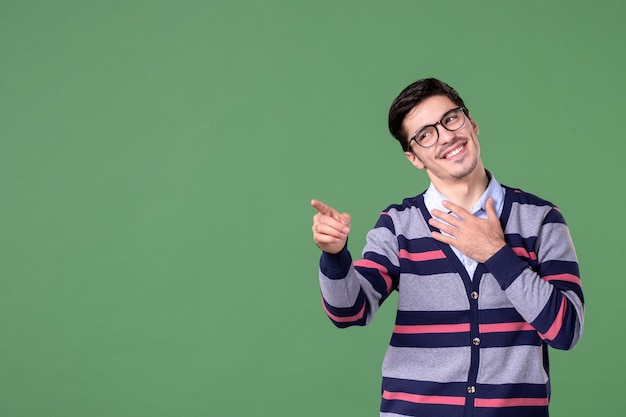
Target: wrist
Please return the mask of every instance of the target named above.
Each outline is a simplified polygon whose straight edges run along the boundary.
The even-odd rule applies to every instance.
[[[528,264],[518,257],[509,245],[505,244],[498,251],[485,261],[485,266],[498,282],[503,290],[506,290],[511,284],[528,266]]]
[[[323,251],[320,260],[320,269],[323,274],[332,279],[343,279],[347,274],[352,262],[351,254],[348,252],[347,245],[339,252],[334,254]]]

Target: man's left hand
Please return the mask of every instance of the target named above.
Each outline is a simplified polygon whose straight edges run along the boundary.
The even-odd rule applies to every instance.
[[[487,219],[480,218],[472,214],[460,206],[448,201],[443,202],[444,207],[451,211],[454,215],[437,210],[433,210],[432,215],[435,216],[428,221],[430,225],[445,233],[431,232],[433,238],[446,244],[453,246],[470,258],[478,262],[483,263],[506,245],[502,228],[494,207],[493,198],[489,198],[486,202]]]

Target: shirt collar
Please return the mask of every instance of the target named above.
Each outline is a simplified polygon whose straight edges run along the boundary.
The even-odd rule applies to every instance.
[[[470,213],[476,215],[486,213],[486,209],[485,205],[488,198],[493,197],[494,201],[494,205],[497,215],[500,216],[502,211],[505,193],[503,188],[491,173],[487,170],[487,174],[490,180],[486,189],[474,205]],[[424,202],[429,212],[435,209],[445,212],[449,212],[450,211],[443,206],[442,202],[447,199],[443,194],[439,192],[432,182],[424,194]]]

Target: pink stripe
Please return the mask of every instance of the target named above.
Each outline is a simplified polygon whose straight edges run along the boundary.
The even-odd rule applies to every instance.
[[[386,284],[387,292],[390,293],[392,288],[392,280],[388,271],[385,267],[373,261],[365,259],[361,259],[354,262],[354,265],[360,267],[375,269],[379,271]]]
[[[492,333],[507,332],[524,331],[535,330],[529,323],[525,322],[511,322],[507,323],[481,324],[479,326],[479,333]]]
[[[394,332],[400,334],[419,334],[442,333],[455,333],[470,332],[470,327],[469,322],[464,324],[454,324],[432,325],[396,325],[394,328]]]
[[[478,407],[499,408],[506,407],[540,406],[548,406],[548,398],[499,398],[491,399],[479,398],[475,398],[475,406]]]
[[[537,258],[536,254],[533,252],[528,252],[525,248],[521,247],[513,247],[512,250],[517,254],[515,255],[522,256],[528,258],[532,260],[536,260]]]
[[[428,404],[437,404],[450,405],[465,406],[465,397],[439,396],[430,396],[398,392],[390,392],[386,390],[383,393],[383,398],[387,400],[398,400],[415,403]]]
[[[363,318],[365,310],[365,303],[359,313],[353,316],[345,317],[341,317],[334,315],[330,313],[325,304],[323,298],[322,299],[322,304],[325,311],[329,318],[336,322],[341,322],[341,323],[357,321]]]
[[[539,335],[542,339],[553,340],[558,334],[563,324],[567,308],[567,298],[563,297],[559,311],[552,325],[548,331],[543,334],[539,333]]]
[[[557,275],[553,275],[543,276],[542,278],[547,281],[557,280],[560,281],[570,282],[580,286],[582,285],[581,280],[580,278],[572,274],[555,274]]]
[[[402,259],[407,259],[413,261],[426,261],[438,259],[443,259],[446,257],[442,250],[438,250],[416,253],[411,253],[404,249],[399,251],[399,257]]]

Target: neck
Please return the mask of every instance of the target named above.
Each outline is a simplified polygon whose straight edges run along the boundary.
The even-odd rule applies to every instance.
[[[489,178],[485,169],[483,168],[476,170],[469,175],[460,179],[445,181],[433,181],[434,186],[450,201],[464,208],[469,211],[484,192],[489,184]]]

